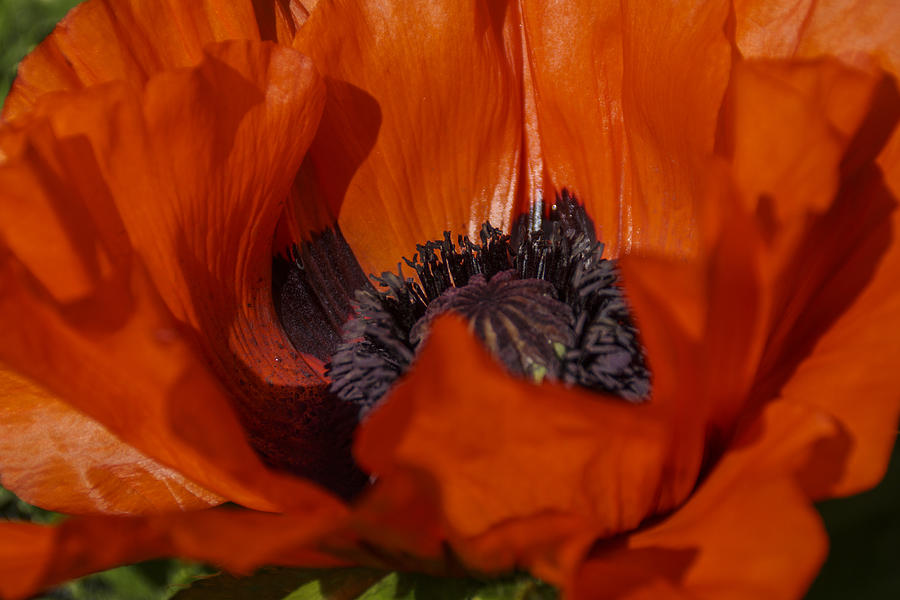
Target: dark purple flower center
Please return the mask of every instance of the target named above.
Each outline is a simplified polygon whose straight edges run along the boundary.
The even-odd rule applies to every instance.
[[[405,277],[399,264],[397,273],[384,273],[356,292],[356,314],[344,327],[343,340],[331,358],[328,370],[333,394],[359,407],[362,415],[373,407],[413,362],[434,317],[450,311],[467,318],[474,333],[511,372],[538,382],[553,379],[615,395],[631,402],[642,402],[650,393],[650,379],[642,349],[620,285],[615,262],[602,258],[602,245],[595,240],[594,229],[582,206],[565,191],[545,218],[538,211],[519,220],[511,235],[505,235],[486,222],[481,229],[479,245],[460,235],[455,245],[447,231],[442,239],[419,245],[413,259],[403,259],[417,277]]]

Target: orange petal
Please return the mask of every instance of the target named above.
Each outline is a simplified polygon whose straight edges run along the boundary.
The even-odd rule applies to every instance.
[[[769,210],[773,225],[783,227],[811,213],[821,213],[830,205],[839,184],[841,159],[851,139],[869,110],[877,77],[845,68],[833,61],[794,64],[790,63],[739,61],[734,67],[727,97],[726,117],[720,126],[719,138],[720,152],[728,156],[738,185],[751,212]],[[761,206],[765,198],[772,206]]]
[[[827,55],[838,56],[843,62],[862,67],[870,66],[873,61],[894,74],[900,73],[900,46],[896,42],[900,34],[900,15],[893,0],[834,0],[827,2],[804,0],[791,3],[769,0],[736,0],[734,4],[735,22],[735,40],[740,51],[747,57],[785,58],[792,57],[812,58]]]
[[[900,44],[895,43],[900,35],[900,14],[891,0],[839,0],[824,2],[805,0],[791,4],[766,0],[739,0],[734,3],[735,19],[735,40],[742,53],[747,57],[787,58],[791,57],[814,58],[829,55],[838,57],[842,62],[865,69],[876,65],[892,74],[895,81],[900,75]],[[884,155],[879,161],[886,175],[887,182],[896,197],[900,194],[900,162],[897,158],[898,151],[893,151],[893,158]],[[895,130],[893,148],[900,148],[900,130]]]
[[[318,521],[310,515],[297,516],[275,515],[225,509],[140,518],[105,517],[73,518],[55,527],[16,523],[0,523],[0,596],[9,600],[24,598],[54,584],[107,568],[165,556],[176,556],[213,563],[236,572],[247,572],[264,565],[323,567],[341,566],[344,562],[315,549],[321,538],[329,532],[332,524]]]
[[[714,238],[701,256],[691,261],[643,256],[626,256],[620,261],[626,293],[647,352],[648,363],[653,377],[653,391],[651,402],[667,412],[670,423],[679,433],[677,437],[678,449],[672,460],[686,470],[676,497],[684,498],[693,486],[703,457],[710,458],[729,438],[751,387],[765,332],[758,258],[759,240],[750,218],[727,191],[711,185],[711,191],[721,195],[707,197],[719,214]],[[722,173],[717,170],[710,172],[710,179],[716,180]]]
[[[674,432],[669,453],[672,482],[660,503],[666,510],[681,502],[694,487],[704,454],[705,432],[712,410],[703,394],[702,384],[705,373],[703,338],[708,310],[708,297],[703,270],[698,266],[669,259],[630,256],[620,262],[626,295],[637,325],[651,374],[652,392],[649,403],[662,413]]]
[[[112,93],[89,92],[37,108],[34,118],[46,111],[59,138],[89,141],[124,229],[143,258],[172,313],[195,329],[195,339],[217,375],[230,389],[256,448],[271,462],[314,476],[332,477],[332,467],[338,463],[350,465],[345,439],[333,434],[332,424],[342,427],[354,418],[348,407],[323,394],[322,361],[298,354],[285,336],[273,304],[271,265],[275,230],[288,190],[316,126],[325,92],[309,61],[289,48],[233,42],[210,47],[208,58],[195,69],[160,74],[150,81],[139,105],[124,88]]]
[[[801,315],[808,324],[817,319],[817,335],[828,328],[823,311],[833,319],[847,304],[836,300],[811,310],[811,297],[847,257],[847,246],[868,239],[868,252],[853,264],[860,269],[854,276],[844,275],[835,289],[836,296],[860,287],[885,240],[874,225],[886,206],[883,196],[866,192],[849,193],[836,205],[833,200],[841,175],[848,179],[877,154],[878,146],[857,152],[857,140],[868,139],[869,117],[881,104],[878,80],[828,62],[806,65],[736,64],[719,135],[719,151],[731,160],[734,185],[718,164],[710,164],[702,234],[705,239],[702,256],[690,265],[656,263],[630,256],[622,261],[626,282],[654,369],[680,363],[679,373],[698,374],[697,394],[680,395],[709,420],[707,458],[714,457],[728,440],[737,418],[752,399],[761,404],[774,398],[796,363],[809,353],[808,334],[791,326]],[[689,336],[702,341],[695,350],[676,351],[663,339],[672,326],[659,322],[661,306],[675,315],[668,320],[683,323]],[[886,415],[893,414],[893,403],[882,403]],[[888,133],[893,125],[879,116],[873,123],[887,122]],[[820,217],[831,206],[844,206]]]
[[[326,518],[344,513],[341,504],[316,487],[299,480],[275,474],[265,468],[245,440],[245,432],[235,416],[222,389],[197,359],[192,346],[184,339],[182,326],[172,318],[147,280],[146,271],[136,264],[131,272],[121,273],[118,285],[110,285],[93,297],[64,306],[51,300],[20,263],[3,249],[0,275],[4,287],[0,300],[0,327],[5,341],[0,350],[0,360],[67,402],[139,452],[171,468],[205,488],[241,504],[266,510],[306,510]],[[94,498],[93,510],[104,510],[100,496]]]
[[[835,424],[826,417],[798,406],[775,403],[743,434],[689,501],[665,520],[597,551],[585,564],[574,587],[573,598],[753,598],[794,599],[802,596],[824,559],[827,541],[817,513],[793,480],[793,474],[814,449],[817,441],[835,434]]]
[[[528,55],[535,89],[540,145],[550,182],[545,198],[566,187],[584,201],[610,256],[616,257],[640,248],[686,256],[696,252],[698,185],[705,174],[703,162],[713,147],[715,125],[730,66],[730,45],[723,32],[728,10],[728,2],[694,2],[662,5],[636,2],[556,2],[537,1],[524,3],[524,22]]]
[[[442,518],[452,539],[471,539],[515,522],[559,515],[596,536],[609,535],[632,528],[656,509],[665,476],[669,476],[667,450],[669,435],[652,407],[638,406],[589,392],[550,384],[539,386],[510,377],[487,353],[456,317],[439,319],[412,371],[360,427],[355,450],[362,465],[379,477],[379,486],[390,487],[411,479],[427,498],[436,491]],[[525,549],[534,538],[547,539],[547,528],[512,528],[506,541]],[[520,551],[511,548],[506,557]]]
[[[12,600],[28,597],[40,589],[41,583],[37,582],[33,570],[42,558],[52,553],[53,549],[52,530],[28,523],[0,523],[1,538],[0,543],[0,596]]]
[[[900,15],[891,0],[841,0],[826,2],[803,0],[792,5],[768,0],[739,0],[734,3],[735,21],[735,43],[746,57],[783,58],[816,58],[829,55],[838,57],[843,63],[866,69],[875,65],[892,74],[895,81],[900,73],[900,46],[895,42],[900,34]],[[900,168],[897,161],[891,161],[895,178],[900,178]],[[900,184],[893,187],[896,196]]]
[[[337,464],[350,465],[346,440],[335,432],[354,420],[353,410],[323,393],[323,362],[297,353],[284,333],[272,297],[272,256],[275,231],[288,191],[317,126],[324,99],[324,87],[309,60],[289,49],[271,46],[258,47],[232,43],[219,46],[195,74],[169,73],[150,83],[143,104],[149,135],[132,157],[105,145],[109,175],[120,210],[139,252],[154,259],[149,266],[167,294],[168,305],[198,330],[198,341],[214,360],[213,370],[237,397],[238,409],[255,446],[272,462],[313,477],[332,478]],[[140,174],[148,175],[143,186],[136,186],[130,164],[145,164],[157,163]],[[218,114],[209,115],[210,106],[218,108]],[[244,81],[234,79],[239,71]]]
[[[474,235],[486,219],[505,230],[510,226],[517,188],[521,119],[519,86],[505,53],[503,6],[492,9],[485,4],[447,0],[427,3],[370,1],[360,2],[322,0],[296,38],[295,47],[312,58],[328,83],[328,100],[320,129],[309,152],[321,193],[327,201],[366,272],[394,271],[401,256],[415,252],[415,244],[440,237],[445,229]]]
[[[560,587],[570,581],[591,547],[602,535],[579,515],[550,513],[532,516],[527,519],[512,520],[498,525],[477,538],[456,542],[454,547],[465,564],[476,565],[480,571],[503,573],[514,567],[526,567],[532,575]]]
[[[187,479],[181,474],[154,461],[120,440],[100,424],[55,398],[45,390],[8,370],[0,370],[0,472],[4,486],[28,502],[46,509],[72,514],[97,512],[112,513],[149,513],[202,508],[221,503],[223,499]]]
[[[897,127],[883,149],[877,160],[878,165],[884,174],[885,178],[885,182],[895,198],[900,198],[900,127]]]
[[[818,406],[836,417],[846,430],[847,439],[836,440],[820,449],[818,460],[810,464],[804,480],[813,495],[820,498],[856,493],[874,486],[884,475],[897,434],[897,423],[900,416],[900,376],[892,359],[900,354],[900,340],[890,332],[900,329],[900,290],[896,287],[900,273],[900,245],[896,240],[900,225],[895,198],[887,192],[877,173],[873,173],[846,191],[847,201],[854,204],[852,220],[842,220],[850,226],[842,263],[835,266],[787,337],[782,356],[804,356],[802,360],[773,365],[771,375],[775,383],[787,379],[780,396],[786,401]]]
[[[896,355],[892,337],[884,334],[899,317],[895,287],[898,247],[894,240],[896,202],[873,164],[900,119],[900,96],[891,81],[848,69],[831,60],[808,64],[738,63],[734,69],[728,109],[730,155],[739,188],[766,241],[760,255],[767,293],[768,320],[766,345],[758,369],[754,400],[761,404],[780,394],[786,400],[819,405],[839,419],[847,429],[846,437],[821,450],[821,460],[807,473],[807,484],[815,495],[847,494],[875,484],[884,472],[896,431],[900,401],[892,391],[900,384],[883,357]],[[862,392],[874,400],[864,406],[854,401]]]
[[[275,39],[288,44],[305,12],[300,2],[280,0],[275,7],[248,0],[217,0],[187,3],[174,1],[148,3],[134,0],[111,2],[104,0],[89,0],[74,8],[60,23],[52,34],[21,63],[12,89],[3,107],[3,119],[10,120],[30,109],[41,95],[58,90],[71,90],[108,81],[119,80],[130,82],[137,90],[154,74],[167,69],[193,65],[202,61],[204,47],[210,43],[232,39],[260,40],[260,28],[264,39]],[[257,26],[257,15],[262,25]]]
[[[45,121],[20,129],[11,126],[0,129],[0,151],[6,158],[0,166],[0,225],[5,243],[29,268],[56,301],[73,302],[96,293],[97,289],[110,284],[117,271],[128,268],[132,253],[126,233],[89,145],[82,138],[60,142]],[[84,94],[86,99],[103,98],[103,90],[93,90]]]
[[[890,110],[882,117],[881,96],[890,102],[889,89],[878,77],[842,67],[834,61],[798,64],[741,61],[736,63],[720,128],[718,152],[728,159],[746,210],[753,214],[766,245],[763,255],[767,282],[780,297],[772,298],[774,315],[786,323],[795,318],[822,277],[844,254],[844,245],[835,234],[849,224],[824,215],[828,210],[835,211],[835,198],[843,182],[855,176],[855,170],[871,162],[884,142],[883,132],[872,137],[871,132],[891,131]],[[808,273],[804,278],[795,277],[797,272]],[[823,231],[823,224],[830,221],[832,226]],[[799,258],[807,263],[802,267],[795,261]]]
[[[21,235],[12,246],[17,259],[4,257],[4,344],[4,360],[100,422],[127,443],[216,493],[251,506],[269,509],[310,503],[339,510],[332,499],[307,485],[273,476],[243,442],[246,433],[229,409],[221,388],[197,358],[197,347],[233,393],[247,392],[239,406],[249,410],[260,393],[282,412],[268,415],[262,406],[254,415],[273,423],[288,410],[282,429],[301,449],[298,460],[317,465],[330,458],[320,415],[331,407],[316,391],[295,388],[305,379],[289,376],[306,365],[283,360],[291,388],[273,386],[279,380],[257,364],[258,352],[278,370],[274,349],[289,346],[276,322],[270,294],[271,242],[279,208],[304,149],[303,130],[308,142],[321,101],[308,62],[291,49],[234,42],[211,49],[212,55],[198,68],[152,79],[142,106],[125,86],[96,87],[66,96],[66,102],[46,101],[31,116],[25,142],[18,140],[18,155],[9,155],[1,173],[16,185],[3,188],[4,230],[14,231],[20,214],[34,213],[35,232],[47,216],[56,252],[43,252],[39,235]],[[288,394],[311,400],[298,408],[285,401]],[[171,317],[170,309],[193,327],[185,328]],[[150,262],[153,284],[143,268],[143,260]],[[247,419],[261,438],[260,422]],[[299,140],[290,137],[282,128],[293,129]],[[144,258],[131,254],[134,244]],[[329,443],[342,450],[339,439]]]

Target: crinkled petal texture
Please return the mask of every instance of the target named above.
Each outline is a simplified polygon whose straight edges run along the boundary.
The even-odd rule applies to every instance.
[[[753,213],[764,242],[758,259],[766,295],[763,333],[767,336],[760,352],[750,404],[755,406],[773,396],[814,405],[837,417],[848,435],[822,464],[831,462],[830,474],[820,473],[816,495],[845,495],[873,486],[882,476],[896,433],[898,382],[890,376],[889,357],[897,351],[896,341],[877,333],[897,325],[898,294],[892,282],[897,275],[896,200],[887,183],[897,172],[882,173],[877,164],[900,118],[900,96],[895,83],[878,75],[853,71],[828,61],[790,66],[767,63],[748,64],[736,71],[734,97],[728,110],[733,117],[733,133],[723,137],[725,152],[731,156],[745,207]],[[781,154],[789,168],[762,170],[755,156]],[[773,142],[774,131],[795,131],[788,139],[802,141],[791,146]],[[761,91],[769,106],[764,110],[751,99]],[[866,397],[862,407],[855,401]]]
[[[138,513],[161,512],[178,508],[188,510],[206,507],[223,501],[220,497],[194,483],[177,471],[163,465],[123,442],[97,421],[88,417],[33,383],[6,369],[0,372],[0,393],[4,399],[0,409],[0,434],[2,438],[1,472],[4,486],[17,491],[20,496],[47,509],[75,513],[108,512]]]
[[[210,43],[233,39],[268,40],[289,43],[297,29],[305,20],[308,14],[302,3],[295,0],[268,2],[257,0],[202,0],[187,3],[171,0],[156,2],[100,0],[90,0],[75,7],[40,46],[25,58],[19,68],[14,85],[3,106],[3,119],[9,120],[30,110],[40,96],[52,91],[78,89],[99,83],[114,81],[124,81],[139,89],[154,74],[171,68],[195,65],[202,60],[204,47]]]
[[[839,193],[839,201],[832,206],[821,205],[823,215],[808,242],[804,259],[790,266],[810,270],[798,302],[787,297],[789,290],[782,291],[788,325],[797,322],[793,328],[781,327],[781,339],[795,341],[795,349],[816,346],[815,359],[800,362],[793,373],[781,366],[780,381],[789,379],[786,389],[800,397],[820,399],[831,410],[841,410],[849,432],[844,444],[852,447],[848,461],[835,460],[832,472],[819,474],[819,493],[851,493],[871,486],[884,472],[883,450],[894,443],[893,421],[882,412],[892,406],[897,385],[887,358],[897,351],[888,337],[878,333],[896,322],[896,258],[892,257],[897,225],[893,201],[900,196],[900,130],[897,126],[897,78],[900,74],[900,13],[891,2],[859,2],[851,0],[820,2],[799,2],[789,8],[775,2],[748,0],[736,3],[736,45],[745,56],[772,58],[837,56],[843,63],[865,68],[877,65],[890,73],[894,79],[877,82],[872,93],[877,110],[871,112],[858,132],[853,127],[852,103],[830,93],[833,86],[820,86],[819,95],[833,99],[828,126],[834,127],[829,163],[840,160],[840,180],[820,178],[817,202],[827,202],[830,194]],[[804,300],[818,292],[817,310],[803,313]],[[835,323],[827,335],[817,338],[815,330],[831,320]],[[847,157],[835,151],[835,141],[851,146]],[[868,410],[853,410],[858,398],[867,398]],[[813,168],[824,166],[822,156],[806,161]],[[774,360],[769,361],[772,372],[779,369]],[[877,168],[870,165],[875,153]],[[874,259],[887,251],[881,262]]]
[[[503,37],[511,23],[504,19],[505,3],[477,3],[443,0],[432,2],[356,2],[327,0],[320,3],[295,40],[295,47],[311,57],[326,79],[329,97],[320,127],[310,151],[309,166],[319,189],[303,189],[298,200],[304,207],[324,202],[340,225],[366,272],[394,271],[401,256],[413,252],[417,243],[440,238],[445,229],[475,235],[486,219],[505,229],[510,225],[517,188],[522,119],[519,83]]]
[[[715,472],[679,510],[661,522],[629,536],[621,541],[602,545],[583,563],[574,586],[576,598],[757,598],[796,599],[803,595],[825,554],[827,540],[817,514],[792,474],[814,452],[815,442],[832,434],[835,423],[802,407],[776,402],[747,430],[735,439],[734,445],[717,466]]]
[[[191,82],[183,81],[187,101],[180,107],[148,97],[144,116],[153,132],[134,131],[134,140],[123,149],[115,136],[142,126],[135,114],[122,110],[116,123],[106,122],[105,109],[97,105],[82,110],[95,116],[93,124],[78,113],[82,108],[69,107],[56,121],[67,120],[72,134],[87,127],[111,188],[118,204],[119,218],[106,217],[100,228],[127,233],[139,252],[144,253],[170,311],[196,328],[204,359],[213,361],[213,371],[239,392],[239,407],[255,447],[269,463],[314,476],[321,481],[341,481],[353,467],[344,435],[332,434],[352,427],[353,411],[323,398],[322,361],[300,358],[281,333],[268,289],[272,230],[282,211],[288,182],[292,179],[320,114],[322,101],[315,93],[291,99],[309,101],[302,125],[292,116],[277,110],[247,110],[256,102],[253,87],[232,77],[227,69],[208,69]],[[16,85],[5,105],[4,119],[12,119],[30,109],[41,95],[114,81],[123,82],[141,94],[149,77],[171,68],[198,64],[207,45],[223,39],[275,39],[287,43],[307,16],[306,8],[295,0],[179,3],[110,2],[91,0],[72,11],[49,38],[21,66]],[[274,61],[268,93],[271,108],[299,88],[290,79],[291,61]],[[22,243],[34,245],[34,229],[15,228]],[[157,92],[186,77],[168,74],[169,82],[154,84]],[[53,264],[55,248],[45,247],[44,260]],[[307,85],[314,76],[303,67]],[[35,227],[45,215],[33,214]],[[202,108],[208,104],[217,107],[220,113]],[[85,228],[82,237],[93,235]]]
[[[461,322],[454,319],[436,323],[411,375],[393,390],[388,401],[364,422],[355,448],[362,465],[381,479],[368,503],[376,513],[381,496],[400,494],[391,488],[407,487],[409,477],[424,491],[436,495],[446,535],[455,540],[473,540],[473,549],[457,546],[463,557],[490,570],[508,568],[523,554],[532,551],[547,531],[524,531],[520,541],[505,548],[489,539],[477,539],[500,525],[512,528],[518,522],[536,517],[566,519],[565,532],[556,531],[559,541],[572,536],[584,542],[634,527],[649,513],[654,511],[668,444],[667,429],[654,407],[635,408],[615,399],[602,399],[591,393],[554,386],[537,386],[513,379],[494,362]],[[408,524],[408,535],[416,535],[414,523]],[[597,435],[602,422],[604,435]]]
[[[705,158],[712,152],[718,110],[728,79],[731,48],[724,31],[728,2],[689,2],[664,10],[648,10],[641,3],[613,0],[596,3],[499,2],[489,3],[431,2],[351,2],[323,1],[295,39],[295,46],[311,57],[327,79],[329,101],[295,200],[301,235],[320,229],[335,216],[366,271],[393,270],[401,256],[414,251],[415,245],[449,230],[474,235],[486,219],[504,230],[522,212],[568,187],[584,200],[612,257],[639,247],[687,257],[697,251],[697,208]]]
[[[126,563],[131,563],[161,556],[182,556],[219,564],[235,572],[250,572],[258,565],[277,564],[327,567],[342,566],[346,562],[310,548],[332,525],[326,520],[311,518],[308,514],[282,515],[225,509],[142,517],[86,517],[69,520],[54,528],[26,523],[7,523],[2,526],[3,539],[0,549],[0,596],[7,600],[23,599],[32,595],[35,590],[91,572]]]
[[[742,54],[748,57],[782,58],[797,57],[811,58],[826,55],[835,56],[850,64],[863,67],[869,66],[874,62],[893,73],[900,73],[900,45],[896,44],[900,31],[900,16],[891,0],[800,0],[788,3],[771,0],[736,0],[735,5],[735,42]]]
[[[875,162],[900,117],[900,105],[894,83],[826,61],[806,64],[735,63],[718,135],[721,155],[732,171],[708,206],[704,231],[710,249],[704,272],[690,274],[681,263],[631,257],[623,261],[626,284],[654,367],[667,344],[660,304],[670,305],[670,329],[681,323],[683,333],[700,332],[701,347],[690,361],[703,367],[702,383],[695,401],[707,407],[705,439],[709,440],[699,486],[682,508],[658,523],[593,550],[573,583],[579,598],[736,597],[800,598],[824,557],[825,538],[809,500],[857,492],[875,484],[885,471],[900,412],[900,377],[888,364],[900,349],[900,342],[883,332],[897,327],[900,316],[896,199],[891,195]]]
[[[553,2],[539,0],[522,2],[526,53],[534,88],[538,146],[546,171],[548,199],[566,187],[584,201],[608,254],[614,257],[636,251],[659,251],[689,257],[697,251],[698,202],[701,194],[705,159],[712,150],[719,107],[728,80],[731,47],[724,33],[729,2],[701,1],[647,4],[639,1]]]
[[[69,460],[74,472],[88,473],[102,463],[119,476],[104,479],[91,476],[66,491],[39,477],[19,477],[12,489],[41,504],[74,512],[155,510],[182,507],[182,498],[194,489],[201,494],[193,502],[217,503],[218,496],[265,510],[300,508],[322,515],[342,513],[342,505],[313,486],[266,469],[246,442],[246,431],[233,409],[254,425],[247,414],[263,414],[258,388],[277,389],[278,352],[289,358],[270,300],[271,240],[289,185],[314,131],[325,93],[308,60],[289,48],[250,42],[230,42],[210,47],[200,66],[153,76],[141,94],[119,83],[45,96],[30,114],[4,130],[0,143],[6,158],[0,169],[3,220],[2,361],[42,387],[4,400],[4,411],[25,422],[46,411],[70,414],[60,401],[79,411],[64,428],[86,423],[96,434],[73,447],[4,447],[4,461],[26,452],[46,453],[49,462]],[[147,504],[124,503],[127,495],[114,487],[133,485],[132,494],[148,493]],[[283,376],[297,386],[310,371],[298,356],[296,373]],[[182,481],[164,467],[174,468],[188,478]],[[92,479],[111,489],[92,490]],[[305,423],[314,430],[318,425],[311,414]]]

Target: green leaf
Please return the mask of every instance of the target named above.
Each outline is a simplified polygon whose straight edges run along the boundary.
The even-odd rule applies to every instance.
[[[526,575],[520,575],[489,581],[472,578],[444,578],[412,573],[386,572],[362,568],[318,569],[265,568],[248,577],[238,577],[222,574],[198,580],[189,588],[178,593],[173,600],[237,600],[247,598],[258,600],[556,600],[558,595],[555,589]]]
[[[496,582],[486,585],[473,596],[471,600],[557,600],[559,595],[556,589],[550,585],[530,577],[520,577],[512,580]]]
[[[25,521],[48,524],[53,523],[59,520],[59,515],[33,506],[26,503],[18,498],[11,492],[0,486],[0,519],[6,520]]]
[[[399,573],[390,573],[360,596],[358,600],[421,600],[425,599],[444,600],[461,600],[471,598],[480,584],[475,580],[469,579],[432,577],[419,574]]]
[[[182,587],[198,577],[212,572],[210,568],[201,564],[184,562],[174,559],[158,559],[111,569],[71,581],[51,590],[32,600],[167,600]]]
[[[239,577],[223,573],[195,581],[191,586],[175,595],[173,600],[236,600],[252,598],[256,600],[350,600],[357,597],[385,576],[384,572],[371,569],[357,568],[333,569],[301,569],[272,567],[262,569],[251,576]]]

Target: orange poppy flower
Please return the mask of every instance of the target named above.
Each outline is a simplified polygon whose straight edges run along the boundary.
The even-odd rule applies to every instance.
[[[577,598],[800,597],[824,558],[827,541],[811,501],[865,490],[881,479],[897,432],[900,301],[896,198],[900,190],[897,12],[877,3],[704,2],[667,5],[621,2],[318,2],[311,14],[297,2],[155,2],[90,0],[76,9],[24,63],[4,109],[0,140],[0,383],[0,474],[3,484],[33,504],[76,516],[53,528],[13,522],[0,526],[0,596],[19,599],[53,583],[114,565],[168,554],[206,560],[240,572],[266,564],[321,566],[358,564],[446,573],[458,568],[496,574],[524,567]],[[474,235],[485,221],[510,232],[517,218],[566,189],[582,202],[608,257],[617,259],[652,374],[653,394],[640,405],[552,380],[539,385],[508,374],[455,316],[438,317],[410,370],[357,426],[353,407],[329,393],[328,355],[363,272],[380,273],[446,230]],[[304,267],[289,299],[273,292],[273,257],[297,243]],[[252,510],[213,508],[227,500]]]

